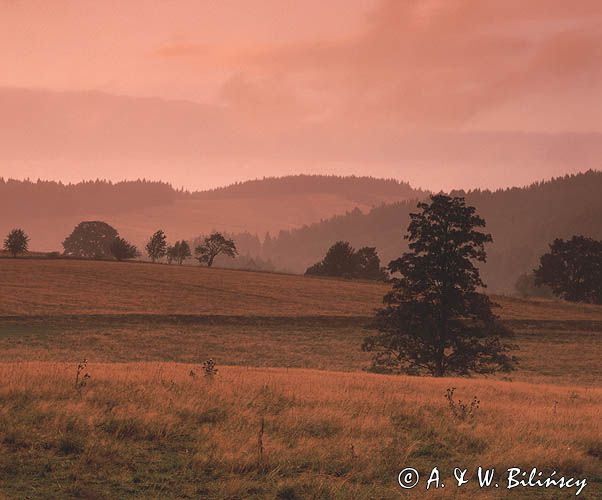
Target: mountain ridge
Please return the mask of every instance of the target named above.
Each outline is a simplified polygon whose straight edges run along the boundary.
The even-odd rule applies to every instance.
[[[188,239],[214,229],[230,232],[247,232],[261,234],[304,225],[358,208],[366,210],[384,203],[421,196],[426,193],[398,180],[348,176],[303,175],[272,177],[241,182],[207,191],[187,191],[173,188],[169,183],[145,180],[114,182],[99,180],[68,184],[53,181],[5,180],[0,177],[0,233],[5,233],[13,227],[22,227],[31,235],[31,248],[47,251],[59,249],[62,241],[74,226],[82,220],[103,220],[115,226],[122,235],[141,246],[156,229],[163,228],[171,239]]]

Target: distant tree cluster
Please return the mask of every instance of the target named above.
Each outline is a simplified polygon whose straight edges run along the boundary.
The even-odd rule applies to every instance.
[[[101,259],[113,258],[120,261],[131,259],[138,257],[139,253],[136,247],[120,236],[115,228],[104,222],[100,221],[83,221],[76,226],[72,232],[63,242],[64,252],[65,256],[82,258]]]
[[[184,240],[177,241],[172,245],[168,246],[166,250],[166,255],[168,264],[175,262],[180,265],[189,257],[191,257],[191,252],[189,243]]]
[[[95,259],[106,259],[113,258],[119,261],[137,258],[140,254],[136,246],[120,236],[115,228],[103,221],[81,221],[63,241],[64,252],[62,256],[69,257]],[[145,247],[146,253],[153,263],[158,261],[165,257],[168,264],[175,262],[180,265],[188,258],[192,256],[190,244],[185,240],[176,241],[172,246],[168,244],[166,235],[163,230],[157,230],[149,239]],[[218,232],[214,232],[208,236],[203,238],[202,243],[195,248],[195,255],[199,262],[211,268],[217,256],[222,255],[233,258],[238,254],[234,240],[225,236]],[[22,229],[12,229],[5,239],[3,248],[14,257],[27,252],[28,248],[29,238]],[[47,256],[54,258],[61,257],[57,252],[53,252]],[[252,262],[256,265],[249,257],[246,262]]]
[[[385,280],[388,276],[385,268],[381,266],[380,259],[375,247],[363,247],[356,251],[349,242],[343,241],[338,241],[329,248],[323,260],[308,268],[305,273],[307,275],[313,275],[363,279],[374,280]]]
[[[602,242],[583,236],[573,236],[570,240],[556,239],[550,246],[549,252],[540,257],[540,266],[534,271],[535,286],[549,286],[555,295],[569,301],[602,304]]]

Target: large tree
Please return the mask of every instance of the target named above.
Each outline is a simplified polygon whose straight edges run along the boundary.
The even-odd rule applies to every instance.
[[[118,236],[113,241],[111,244],[110,249],[111,254],[115,259],[119,261],[136,258],[139,254],[137,248],[126,240]]]
[[[540,257],[540,265],[534,272],[535,284],[539,286],[546,285],[550,287],[555,295],[570,301],[602,304],[602,242],[582,236],[573,236],[570,240],[556,239],[550,246],[550,251]]]
[[[64,251],[65,255],[76,257],[95,258],[106,258],[111,256],[111,245],[118,236],[117,230],[105,222],[99,221],[85,221],[78,224],[67,238],[63,242]]]
[[[235,243],[232,239],[227,238],[219,232],[215,232],[204,238],[203,243],[195,248],[195,254],[200,263],[204,263],[210,268],[218,255],[224,255],[233,258],[238,254]]]
[[[392,289],[384,298],[385,307],[377,311],[374,325],[378,333],[364,339],[363,349],[374,353],[372,369],[439,376],[448,374],[489,373],[500,370],[512,370],[513,360],[507,353],[513,346],[502,339],[512,336],[511,331],[502,325],[492,311],[493,305],[488,296],[479,291],[484,286],[475,263],[486,261],[485,244],[492,241],[491,235],[478,230],[485,226],[485,221],[477,215],[474,207],[466,206],[464,199],[440,194],[431,196],[430,203],[418,203],[419,212],[410,214],[410,223],[408,229],[409,251],[389,264],[389,271],[393,274]]]
[[[17,255],[25,253],[28,251],[29,238],[23,230],[19,228],[15,228],[9,232],[4,242],[4,249],[10,253],[13,257],[17,257]]]
[[[155,262],[165,256],[167,251],[167,245],[166,236],[163,230],[157,230],[151,237],[147,243],[145,249],[152,262]]]

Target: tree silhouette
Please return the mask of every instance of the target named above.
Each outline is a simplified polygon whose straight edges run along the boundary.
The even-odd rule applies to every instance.
[[[4,249],[10,253],[14,257],[20,254],[26,253],[28,250],[29,237],[27,235],[23,230],[19,228],[15,228],[9,232],[4,242]]]
[[[110,248],[111,255],[117,260],[119,261],[136,258],[139,254],[136,247],[124,239],[118,236],[112,242]]]
[[[174,261],[181,265],[185,259],[191,256],[191,252],[190,247],[187,241],[183,240],[179,241],[176,241],[173,246],[169,246],[166,252],[167,258],[169,264]]]
[[[540,257],[540,266],[534,271],[535,279],[535,284],[539,286],[546,285],[550,287],[555,295],[570,301],[602,304],[602,242],[582,236],[573,236],[570,240],[556,239],[550,246],[550,251]]]
[[[305,274],[310,275],[316,275],[377,280],[385,279],[387,275],[386,270],[381,267],[379,258],[375,247],[362,247],[356,252],[349,242],[343,241],[338,241],[329,248],[323,260],[311,266],[306,270]]]
[[[381,262],[375,247],[361,247],[356,253],[354,257],[355,265],[355,276],[361,279],[376,280],[385,280],[387,277],[387,273],[385,268],[381,267]]]
[[[353,278],[356,264],[355,257],[355,251],[348,241],[336,241],[328,250],[323,260],[315,264],[307,269],[305,274],[310,275],[317,275]]]
[[[148,255],[153,263],[166,255],[167,249],[166,234],[161,230],[157,230],[151,237],[147,243],[145,248]]]
[[[111,245],[118,236],[118,231],[105,222],[99,221],[85,221],[78,224],[67,238],[63,242],[64,251],[65,255],[77,257],[96,258],[105,258],[111,256]]]
[[[214,232],[204,239],[203,243],[195,248],[195,254],[200,263],[206,263],[208,267],[211,267],[216,257],[222,254],[232,258],[238,253],[234,241],[225,237],[220,232]]]
[[[364,340],[363,349],[374,353],[373,369],[411,373],[428,373],[438,377],[447,374],[489,373],[500,370],[512,370],[513,360],[506,352],[515,346],[502,342],[501,338],[511,336],[512,332],[500,324],[492,309],[492,304],[486,295],[476,290],[485,286],[474,263],[486,261],[485,244],[492,241],[491,236],[477,229],[485,226],[485,221],[477,215],[474,207],[466,206],[464,198],[441,195],[431,196],[430,203],[418,203],[419,213],[411,213],[407,237],[410,250],[389,264],[390,272],[402,275],[392,279],[393,288],[384,298],[385,307],[376,312],[375,326],[378,332]]]

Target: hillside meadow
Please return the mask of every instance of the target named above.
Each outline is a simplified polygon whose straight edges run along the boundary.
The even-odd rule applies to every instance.
[[[348,499],[399,498],[401,494],[414,498],[569,498],[575,491],[530,489],[502,490],[478,489],[473,481],[459,490],[451,483],[453,467],[537,468],[588,479],[581,498],[602,498],[602,345],[602,308],[555,301],[493,297],[501,306],[497,313],[517,332],[519,368],[508,376],[439,379],[369,374],[361,370],[369,365],[369,356],[359,349],[371,316],[388,287],[382,284],[173,265],[33,259],[0,259],[0,493],[7,498],[73,498]],[[408,465],[424,474],[437,465],[452,487],[429,492],[400,490],[396,474]],[[455,387],[455,401],[481,400],[473,418],[456,419],[445,397],[446,389]],[[216,360],[218,373],[205,377],[201,363],[209,358]],[[85,357],[88,363],[79,378],[88,373],[85,384],[76,383],[77,364]]]
[[[383,295],[390,289],[386,284],[273,273],[266,273],[202,267],[131,262],[92,261],[59,259],[18,259],[2,258],[0,262],[0,316],[134,315],[250,316],[254,317],[371,316],[375,308],[380,307]],[[501,307],[497,312],[505,320],[602,321],[602,307],[549,300],[524,300],[512,297],[492,296]]]
[[[163,363],[90,364],[87,369],[91,377],[83,388],[74,387],[75,367],[72,363],[0,363],[2,426],[0,430],[2,490],[10,498],[269,498],[392,499],[401,496],[395,477],[408,464],[423,472],[437,465],[450,483],[453,467],[465,467],[473,471],[480,465],[504,470],[509,467],[553,469],[589,480],[583,498],[594,498],[602,484],[601,441],[602,388],[563,387],[482,380],[430,379],[322,371],[221,367],[212,380],[202,375],[199,365]],[[465,485],[461,491],[451,485],[428,496],[422,487],[412,491],[412,498],[501,498],[472,484]],[[455,387],[459,399],[480,398],[480,407],[471,421],[460,421],[453,418],[444,395],[448,387]],[[532,489],[512,492],[511,498],[569,498],[574,492],[555,493]]]

